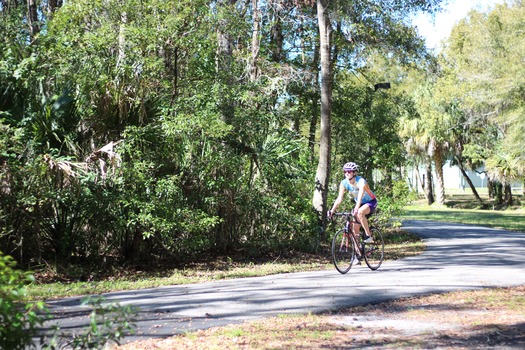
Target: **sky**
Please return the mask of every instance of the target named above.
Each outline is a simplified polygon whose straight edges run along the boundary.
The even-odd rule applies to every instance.
[[[494,6],[495,4],[504,3],[504,0],[449,0],[448,4],[444,10],[436,15],[434,19],[430,16],[426,15],[418,15],[413,20],[413,25],[417,26],[420,34],[425,38],[428,49],[429,48],[437,50],[442,39],[448,38],[448,37],[454,24],[465,18],[472,9],[483,11]]]

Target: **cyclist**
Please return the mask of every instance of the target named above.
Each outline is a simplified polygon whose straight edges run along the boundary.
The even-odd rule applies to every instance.
[[[345,177],[340,183],[338,196],[333,205],[331,210],[328,211],[328,216],[332,218],[332,214],[342,202],[346,191],[349,191],[355,201],[355,207],[352,211],[352,213],[357,219],[359,223],[355,223],[353,229],[354,234],[358,234],[361,224],[366,232],[365,243],[372,243],[373,241],[367,219],[366,215],[373,213],[377,207],[377,199],[375,195],[371,190],[366,180],[362,177],[357,175],[358,165],[353,162],[347,162],[343,167]]]

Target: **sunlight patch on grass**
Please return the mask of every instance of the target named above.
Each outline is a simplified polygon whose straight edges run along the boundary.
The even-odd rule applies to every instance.
[[[467,209],[459,209],[435,206],[430,206],[412,205],[406,207],[403,213],[403,219],[422,220],[427,220],[443,222],[450,222],[484,226],[499,228],[521,232],[525,232],[525,213],[522,209],[516,210],[497,211],[491,210]]]
[[[43,284],[33,284],[28,286],[28,294],[32,300],[41,299],[51,299],[82,295],[105,293],[120,290],[130,290],[150,288],[169,285],[179,285],[197,283],[235,278],[241,278],[263,276],[275,274],[331,269],[334,267],[327,258],[326,264],[316,263],[305,263],[301,264],[281,263],[269,263],[257,265],[247,263],[245,266],[232,266],[219,271],[215,270],[207,270],[191,269],[167,271],[166,277],[145,275],[139,278],[133,277],[129,277],[99,281],[94,281],[63,283],[59,282]]]

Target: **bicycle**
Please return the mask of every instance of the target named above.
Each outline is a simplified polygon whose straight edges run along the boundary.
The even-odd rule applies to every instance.
[[[357,219],[353,216],[351,212],[342,212],[338,213],[334,213],[333,216],[345,217],[345,224],[343,228],[338,230],[335,234],[332,241],[332,254],[333,262],[337,270],[342,274],[346,274],[351,268],[356,258],[360,263],[363,259],[368,267],[372,270],[377,270],[382,264],[384,256],[384,242],[382,234],[379,228],[374,223],[369,221],[369,225],[374,241],[371,243],[364,243],[366,234],[362,226],[361,226],[358,234],[353,233],[353,223],[359,223]],[[370,213],[367,218],[372,215]]]

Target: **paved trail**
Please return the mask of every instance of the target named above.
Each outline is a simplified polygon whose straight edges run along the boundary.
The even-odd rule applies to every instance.
[[[525,234],[467,225],[419,221],[405,221],[402,228],[420,235],[429,248],[422,255],[397,261],[384,263],[378,271],[371,271],[365,266],[357,266],[344,276],[335,270],[287,274],[262,277],[227,280],[191,285],[173,286],[104,294],[106,300],[124,305],[132,304],[140,308],[137,334],[125,340],[130,341],[155,337],[164,337],[187,331],[234,323],[282,314],[316,312],[390,300],[403,297],[458,290],[525,285]],[[80,298],[70,298],[49,302],[51,311],[59,318],[61,329],[72,332],[89,324],[88,309],[79,305]]]

